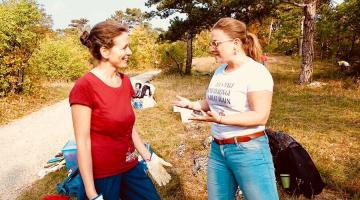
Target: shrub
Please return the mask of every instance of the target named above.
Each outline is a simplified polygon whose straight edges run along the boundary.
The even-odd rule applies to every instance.
[[[83,74],[89,69],[89,65],[88,61],[90,58],[88,51],[83,47],[81,45],[77,37],[73,36],[60,36],[52,38],[47,38],[41,43],[39,47],[34,53],[30,60],[30,74],[34,77],[39,77],[44,78],[48,80],[61,80],[68,81],[75,80]]]
[[[193,53],[194,57],[203,57],[210,56],[209,48],[209,44],[211,40],[210,35],[210,31],[208,30],[203,30],[203,31],[196,35],[195,39],[193,43]]]
[[[142,25],[132,29],[130,36],[131,44],[130,42],[130,47],[133,53],[129,60],[129,64],[130,68],[142,70],[143,69],[147,69],[152,68],[157,65],[156,64],[159,59],[159,56],[156,50],[157,46],[156,42],[157,38],[157,33],[148,27],[143,25]]]
[[[175,42],[169,43],[170,42],[165,42],[159,45],[157,51],[159,54],[160,61],[159,64],[159,68],[169,71],[180,70],[182,71],[184,64],[185,66],[186,52],[186,42],[180,41]]]
[[[5,96],[9,93],[18,93],[23,92],[24,89],[25,71],[28,66],[28,61],[37,45],[40,40],[46,32],[46,16],[44,15],[36,2],[31,0],[7,0],[0,3],[0,50],[0,97]]]

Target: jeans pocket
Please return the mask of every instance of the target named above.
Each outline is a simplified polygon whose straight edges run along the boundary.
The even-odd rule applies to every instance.
[[[236,143],[237,148],[240,150],[247,150],[260,151],[262,147],[262,145],[258,142],[254,140],[251,140],[247,142],[240,142]]]
[[[244,160],[252,161],[263,162],[266,160],[266,156],[264,153],[264,145],[260,142],[255,140],[251,140],[248,142],[242,142],[236,143],[236,148],[239,153],[240,154],[244,156]]]

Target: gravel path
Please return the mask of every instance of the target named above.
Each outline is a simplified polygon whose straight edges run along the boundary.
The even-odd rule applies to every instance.
[[[20,193],[22,189],[39,179],[37,174],[45,163],[58,152],[62,149],[67,140],[74,138],[72,125],[70,107],[67,99],[53,105],[46,107],[23,118],[12,122],[4,126],[0,126],[0,153],[1,157],[0,172],[0,200],[15,199]]]
[[[135,81],[145,82],[150,81],[160,74],[161,72],[161,70],[152,70],[154,71],[149,71],[132,77],[130,77],[130,79],[132,82]]]
[[[14,199],[19,195],[21,191],[39,178],[37,174],[48,160],[58,153],[69,139],[74,139],[71,117],[71,111],[67,98],[59,103],[46,107],[23,118],[12,122],[4,126],[0,126],[0,188],[0,200],[5,200]],[[152,80],[156,76],[162,71],[150,71],[130,78],[133,81],[140,81],[144,82]]]

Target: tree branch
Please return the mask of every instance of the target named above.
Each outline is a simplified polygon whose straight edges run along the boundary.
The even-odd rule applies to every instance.
[[[292,2],[291,2],[287,0],[282,0],[281,2],[293,5],[299,7],[303,7],[307,6],[307,4]]]

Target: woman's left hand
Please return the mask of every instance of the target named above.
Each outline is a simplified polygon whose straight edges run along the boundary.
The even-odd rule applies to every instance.
[[[165,166],[172,167],[172,164],[169,163],[165,161],[161,158],[157,156],[153,151],[152,154],[150,161],[146,161],[147,169],[148,167],[149,172],[153,178],[158,184],[159,186],[163,186],[167,184],[171,179],[171,177],[164,167]]]
[[[221,116],[215,112],[210,111],[204,112],[202,109],[201,112],[200,110],[201,114],[200,113],[198,114],[193,113],[192,115],[193,116],[189,118],[189,120],[200,121],[208,122],[212,122],[219,123],[221,120]]]

